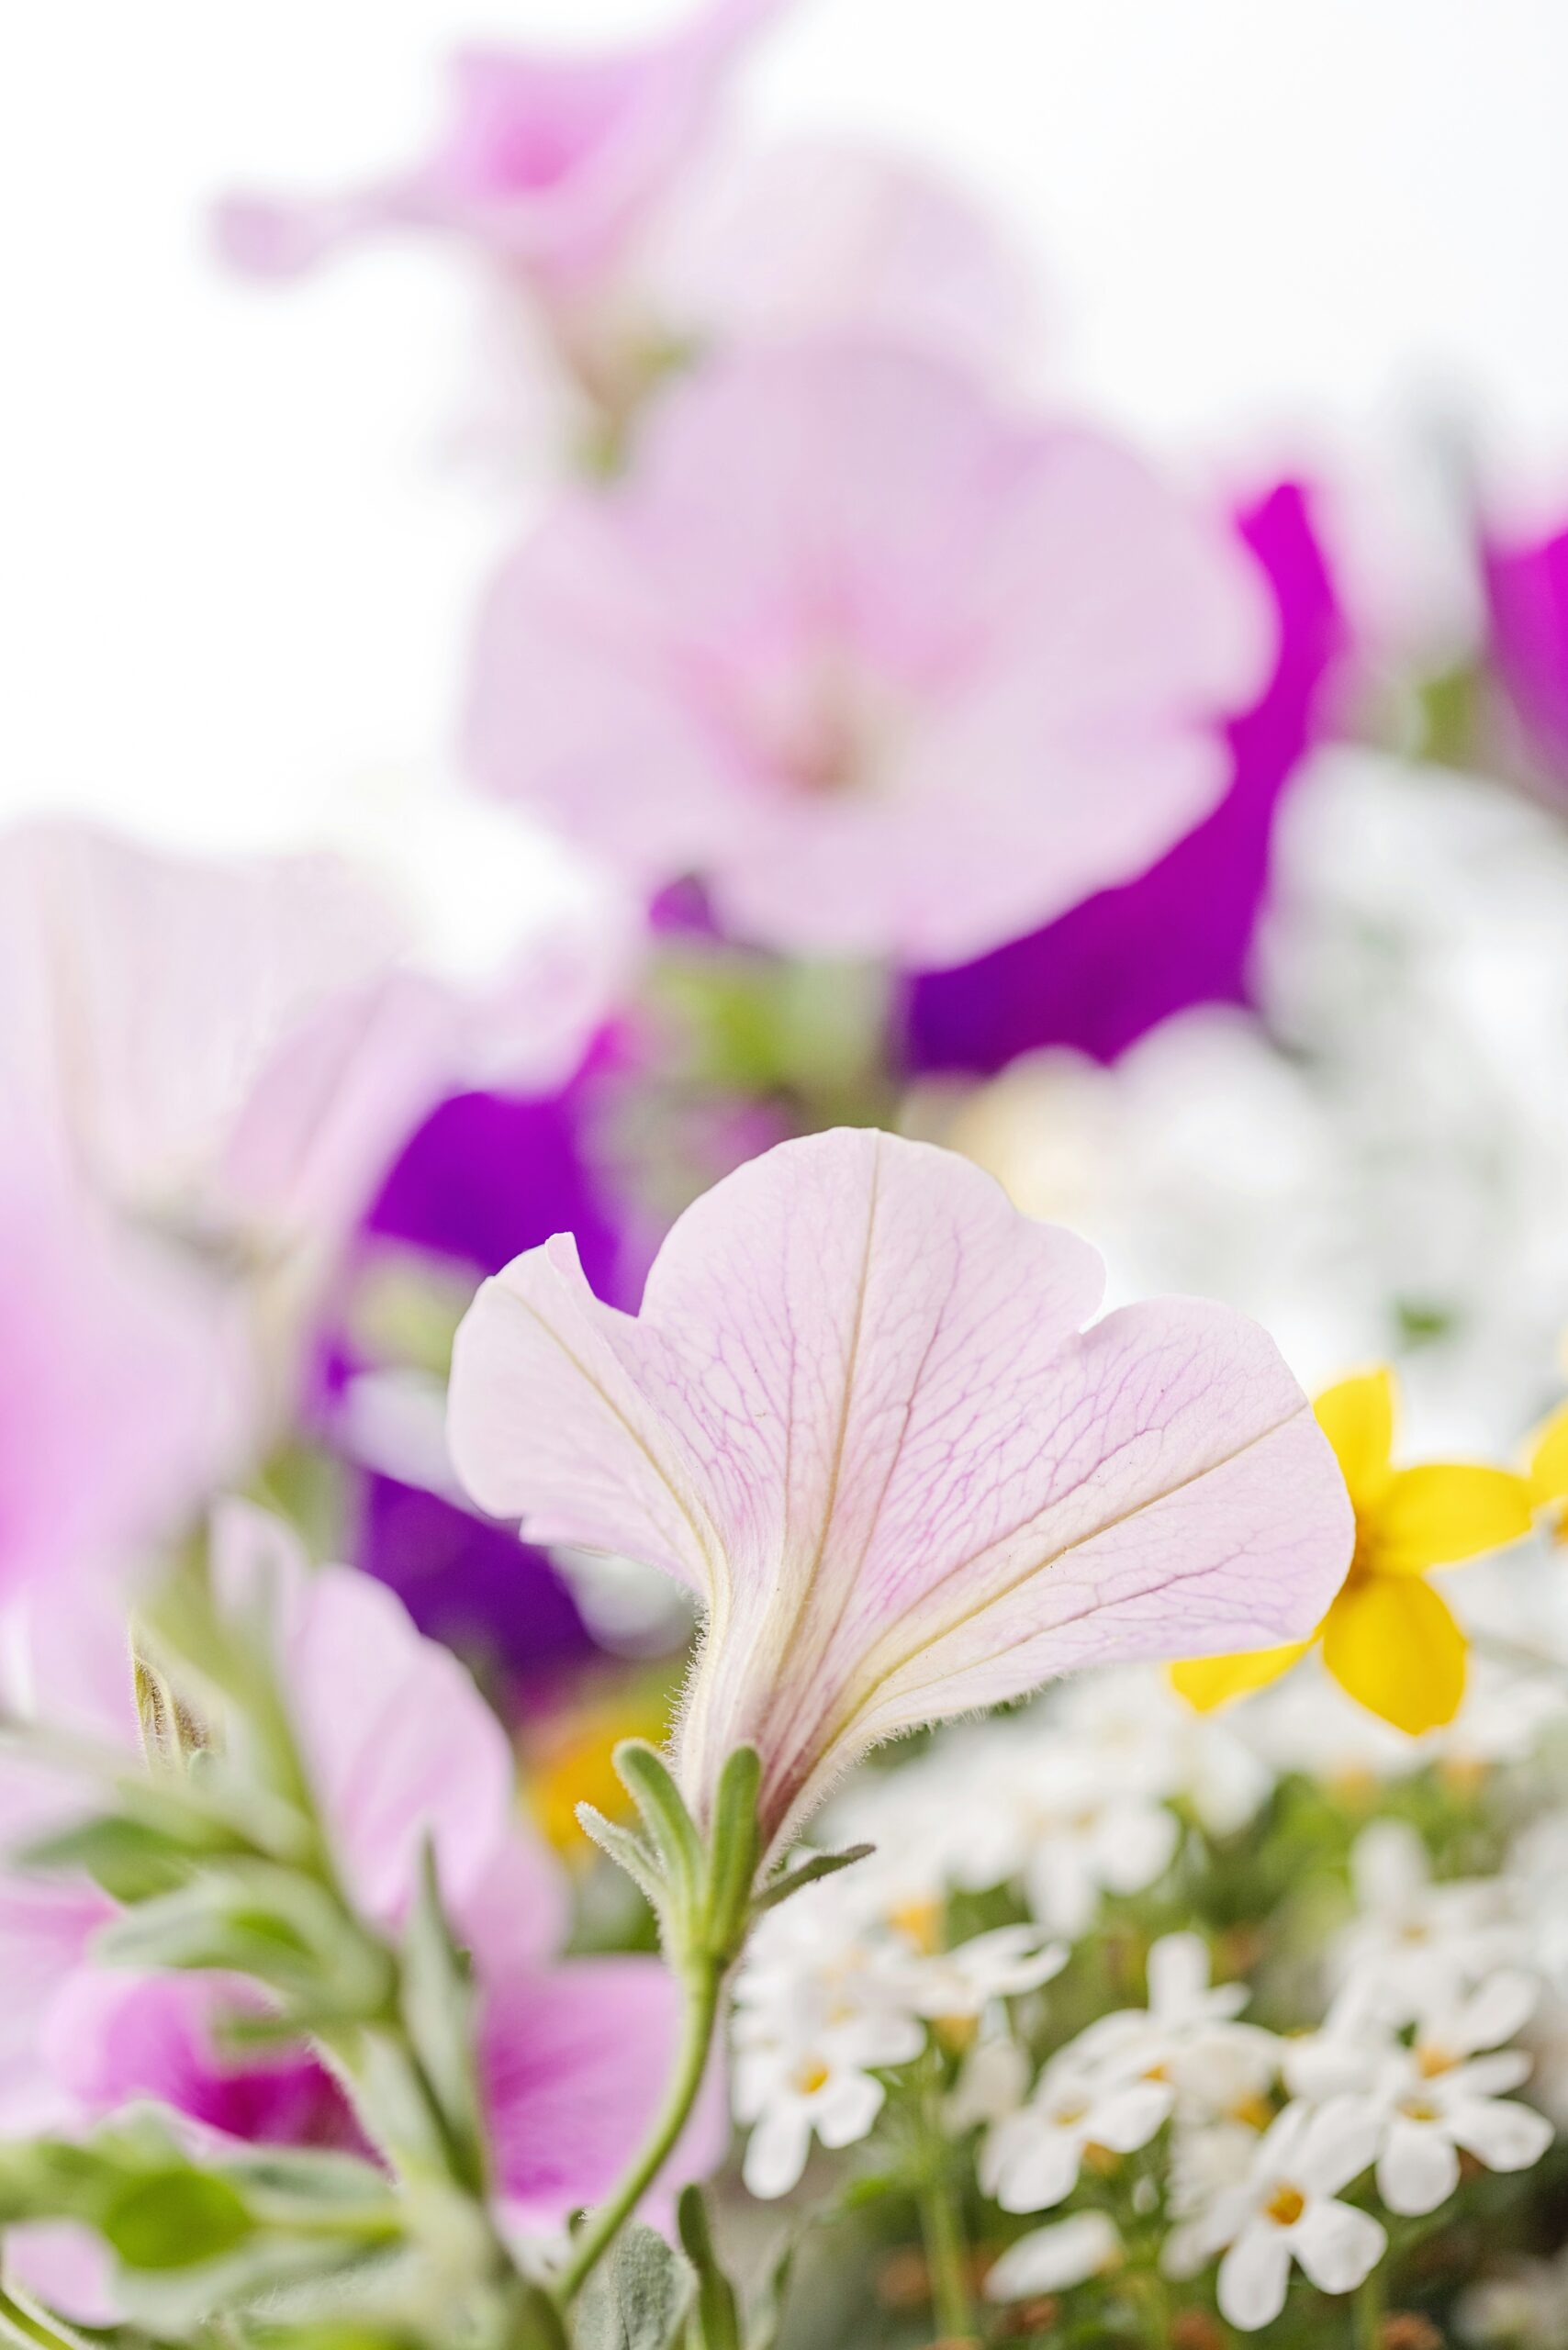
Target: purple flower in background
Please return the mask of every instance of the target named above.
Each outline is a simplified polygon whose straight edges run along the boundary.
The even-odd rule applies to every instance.
[[[1500,678],[1536,751],[1552,775],[1568,782],[1568,526],[1537,542],[1484,540],[1481,552],[1492,656]]]
[[[1267,890],[1273,820],[1281,791],[1320,727],[1324,684],[1344,640],[1340,611],[1304,489],[1285,483],[1240,514],[1237,528],[1267,573],[1279,612],[1280,642],[1274,673],[1260,701],[1227,728],[1232,757],[1231,787],[1215,811],[1137,878],[1090,898],[1046,926],[958,968],[923,974],[910,983],[905,1049],[911,1069],[995,1072],[1023,1053],[1050,1045],[1068,1046],[1108,1062],[1161,1020],[1196,1002],[1248,1001],[1246,973],[1253,930]]]

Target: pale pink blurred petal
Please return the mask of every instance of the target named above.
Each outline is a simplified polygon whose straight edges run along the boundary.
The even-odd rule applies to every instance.
[[[711,0],[708,6],[672,34],[638,49],[553,52],[484,47],[462,51],[452,62],[449,126],[423,162],[365,191],[295,204],[240,194],[218,207],[216,225],[219,247],[233,264],[263,277],[291,277],[366,236],[411,229],[452,235],[525,270],[554,297],[574,297],[614,271],[699,147],[726,77],[762,23],[779,9],[780,0]]]
[[[396,1926],[409,1908],[426,1839],[433,1849],[442,1897],[460,1935],[510,1964],[535,1962],[554,1949],[565,1928],[566,1897],[562,1870],[521,1815],[509,1739],[466,1669],[445,1647],[420,1636],[400,1600],[372,1577],[343,1566],[308,1570],[295,1540],[281,1522],[244,1504],[228,1504],[214,1522],[214,1575],[230,1607],[262,1598],[279,1630],[280,1670],[329,1832],[354,1898],[379,1924]]]
[[[6,1335],[0,1360],[0,1596],[56,1581],[77,1588],[89,1573],[133,1567],[160,1537],[177,1533],[196,1510],[227,1454],[234,1433],[219,1335],[204,1300],[151,1243],[116,1230],[80,1192],[55,1151],[17,1121],[0,1143],[0,1326]]]
[[[893,955],[922,968],[969,959],[1143,868],[1212,809],[1229,775],[1218,720],[1255,698],[1271,652],[1271,621],[1249,555],[1122,447],[1086,431],[1025,430],[995,410],[966,375],[906,348],[832,342],[731,354],[669,393],[646,425],[634,473],[612,494],[566,496],[501,575],[483,617],[471,682],[468,737],[473,769],[486,787],[537,810],[645,887],[700,872],[727,926],[768,946],[821,955]]]
[[[633,1955],[583,1959],[498,1986],[488,2000],[481,2034],[481,2061],[501,2198],[510,2220],[521,2228],[557,2229],[573,2210],[602,2199],[644,2137],[657,2109],[674,2061],[681,2019],[681,1988],[659,1961]],[[714,2065],[683,2137],[644,2212],[657,2220],[675,2188],[712,2169],[725,2149],[727,2122],[720,2068]]]
[[[626,1550],[679,1573],[706,1595],[710,1622],[679,1737],[680,1767],[691,1798],[705,1807],[725,1752],[748,1739],[762,1750],[769,1830],[787,1834],[856,1753],[900,1729],[1021,1695],[1058,1672],[1092,1662],[1264,1645],[1309,1631],[1344,1574],[1352,1536],[1342,1481],[1303,1395],[1264,1332],[1229,1309],[1189,1300],[1127,1307],[1083,1331],[1102,1292],[1099,1259],[1071,1234],[1020,1217],[990,1179],[957,1157],[881,1134],[842,1131],[784,1145],[727,1179],[681,1217],[655,1263],[636,1320],[595,1304],[563,1243],[531,1252],[482,1289],[458,1336],[452,1386],[453,1457],[477,1500],[541,1535]]]
[[[1015,377],[1030,353],[1036,303],[1029,263],[984,209],[919,161],[846,143],[805,139],[720,156],[679,191],[642,272],[642,288],[655,313],[684,333],[716,341],[794,339],[849,330],[933,352],[999,383]]]

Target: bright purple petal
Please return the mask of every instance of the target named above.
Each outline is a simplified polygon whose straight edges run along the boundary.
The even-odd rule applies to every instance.
[[[952,1155],[876,1133],[842,1131],[781,1146],[721,1183],[678,1220],[655,1262],[635,1320],[596,1303],[564,1242],[531,1253],[485,1286],[458,1335],[451,1388],[453,1459],[476,1497],[536,1538],[593,1542],[662,1564],[705,1600],[710,1624],[681,1731],[681,1766],[693,1798],[705,1807],[725,1752],[749,1739],[763,1751],[768,1825],[783,1833],[852,1756],[895,1729],[1011,1697],[1081,1663],[1271,1644],[1309,1631],[1345,1572],[1352,1531],[1341,1478],[1301,1392],[1264,1333],[1226,1308],[1180,1300],[1126,1308],[1083,1331],[1102,1292],[1099,1259],[1071,1234],[1020,1217],[991,1179]]]
[[[1269,576],[1282,632],[1275,673],[1259,703],[1230,723],[1231,786],[1215,811],[1140,878],[1090,898],[1058,920],[969,965],[920,976],[910,984],[905,1049],[913,1070],[960,1069],[992,1074],[1023,1053],[1057,1044],[1110,1061],[1159,1022],[1196,1002],[1248,1001],[1246,974],[1254,926],[1267,892],[1273,818],[1282,790],[1319,729],[1324,687],[1343,641],[1339,610],[1303,489],[1287,483],[1239,516],[1238,528]]]
[[[1492,654],[1503,683],[1539,754],[1554,775],[1568,780],[1568,528],[1536,542],[1492,540],[1482,544],[1482,571],[1488,609]]]

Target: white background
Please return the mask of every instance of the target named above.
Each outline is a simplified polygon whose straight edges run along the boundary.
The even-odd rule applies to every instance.
[[[474,389],[474,290],[452,254],[387,246],[280,292],[227,283],[206,252],[203,207],[227,185],[318,190],[373,173],[417,151],[438,112],[441,52],[464,36],[609,38],[670,20],[651,0],[13,0],[0,65],[0,223],[4,224],[2,811],[71,806],[202,844],[395,834],[409,777],[428,777],[446,757],[466,613],[514,512],[461,444]],[[1562,257],[1568,203],[1568,6],[1563,0],[803,0],[756,57],[737,95],[750,126],[860,133],[924,151],[1011,210],[1051,276],[1054,363],[1064,381],[1149,436],[1246,473],[1269,457],[1344,447],[1416,412],[1463,416],[1536,475],[1568,456],[1568,317]]]

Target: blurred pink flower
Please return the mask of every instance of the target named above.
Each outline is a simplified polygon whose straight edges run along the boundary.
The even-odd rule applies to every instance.
[[[705,344],[853,333],[931,352],[998,384],[1017,376],[1030,352],[1038,305],[1029,263],[980,206],[919,160],[821,139],[801,139],[752,151],[724,152],[682,185],[641,270],[640,291],[652,312],[673,333]]]
[[[494,589],[479,632],[467,730],[473,767],[486,786],[546,814],[648,889],[691,871],[708,880],[722,923],[753,941],[812,956],[892,955],[921,968],[974,957],[1144,867],[1216,803],[1229,770],[1218,721],[1260,688],[1272,650],[1269,607],[1249,556],[1116,443],[1084,430],[1024,428],[993,408],[967,376],[905,349],[831,343],[749,352],[720,362],[672,392],[648,420],[633,475],[608,494],[566,496],[513,559]]]
[[[201,1279],[230,1321],[234,1403],[262,1441],[294,1393],[305,1351],[348,1242],[400,1147],[435,1102],[478,1074],[556,1082],[602,1012],[611,958],[595,947],[598,968],[562,938],[488,1000],[467,1000],[412,963],[402,917],[359,877],[330,857],[258,858],[241,864],[164,856],[85,826],[60,822],[21,829],[0,842],[0,1087],[51,1137],[84,1190],[121,1224]]]
[[[1080,1665],[1294,1639],[1315,1625],[1349,1564],[1352,1528],[1343,1482],[1305,1400],[1265,1333],[1228,1308],[1172,1299],[1124,1308],[1085,1329],[1103,1292],[1100,1259],[1070,1233],[1019,1216],[992,1181],[956,1156],[871,1131],[840,1131],[782,1145],[719,1184],[678,1222],[654,1265],[635,1319],[595,1301],[565,1237],[528,1253],[482,1288],[457,1336],[450,1404],[453,1459],[476,1500],[521,1521],[530,1539],[593,1545],[660,1565],[695,1593],[708,1617],[678,1740],[688,1797],[705,1810],[725,1754],[746,1740],[761,1750],[768,1835],[785,1842],[850,1761],[896,1731],[1010,1698]]]
[[[1549,790],[1561,798],[1568,782],[1568,525],[1533,536],[1490,534],[1483,539],[1480,554],[1491,655]]]
[[[225,1418],[218,1333],[194,1287],[137,1237],[118,1231],[77,1190],[47,1137],[27,1134],[13,1093],[0,1146],[0,1599],[30,1583],[78,1578],[84,1572],[130,1567],[140,1550],[196,1511],[235,1432]]]
[[[611,274],[691,156],[737,51],[781,0],[714,0],[680,31],[640,50],[560,54],[490,48],[466,50],[453,61],[453,108],[448,131],[423,162],[367,190],[333,198],[289,203],[236,196],[220,207],[217,227],[221,245],[234,263],[262,276],[288,276],[308,268],[349,243],[388,230],[420,229],[468,240],[524,273],[552,300],[577,298]]]
[[[218,1591],[235,1602],[264,1593],[307,1767],[343,1876],[364,1914],[391,1931],[409,1906],[425,1839],[431,1841],[445,1905],[473,1957],[479,1993],[480,2080],[491,2123],[502,2216],[521,2229],[559,2229],[570,2210],[599,2197],[628,2158],[655,2110],[679,2026],[679,1988],[652,1957],[554,1961],[566,1921],[566,1888],[559,1865],[521,1813],[506,1733],[451,1651],[418,1636],[399,1601],[372,1579],[342,1567],[310,1572],[289,1529],[248,1505],[230,1504],[214,1522],[214,1567]],[[219,2045],[222,2016],[257,2004],[253,1987],[227,1976],[109,1971],[94,1964],[91,1941],[114,1907],[93,1888],[30,1876],[12,1865],[0,1874],[0,1967],[9,1994],[0,2031],[0,2132],[79,2128],[140,2097],[166,2102],[198,2134],[337,2145],[358,2143],[354,2121],[335,2084],[303,2047],[239,2059]],[[91,1617],[41,1602],[17,1626],[35,1710],[131,1743],[137,1735],[122,1619],[106,1608]],[[0,1767],[0,1835],[12,1850],[80,1807],[76,1795],[7,1757]],[[726,2124],[716,2076],[667,2176],[677,2181],[702,2173],[721,2154]],[[71,2291],[72,2239],[53,2229],[39,2238],[55,2291]],[[66,2311],[90,2321],[103,2285],[96,2265],[84,2258]],[[24,2277],[29,2230],[6,2238]],[[79,1657],[94,1696],[84,1707]]]

